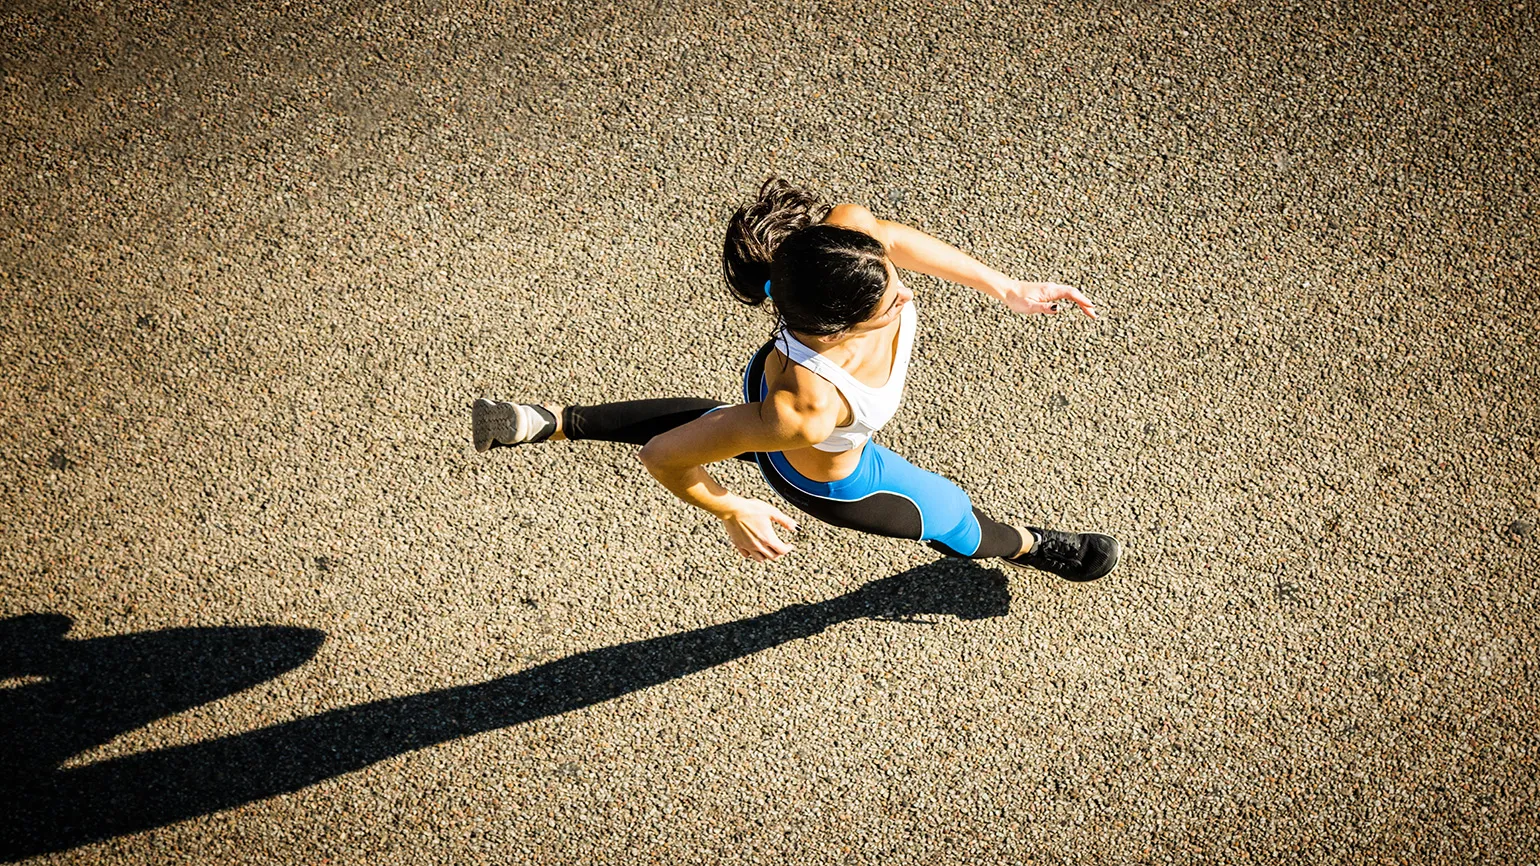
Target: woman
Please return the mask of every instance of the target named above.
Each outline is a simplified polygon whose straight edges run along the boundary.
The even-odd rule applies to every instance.
[[[1071,580],[1092,580],[1112,571],[1122,552],[1115,538],[1097,533],[1066,533],[999,523],[978,509],[955,483],[916,467],[870,438],[894,415],[901,395],[917,322],[912,293],[897,274],[900,267],[975,287],[1022,314],[1058,313],[1059,301],[1069,300],[1094,319],[1092,302],[1070,286],[1016,281],[912,227],[878,219],[857,204],[822,207],[811,193],[774,177],[763,184],[754,203],[738,210],[729,222],[722,261],[727,285],[737,299],[752,306],[771,302],[781,319],[775,336],[754,355],[745,373],[743,404],[692,398],[641,400],[592,406],[526,405],[479,399],[472,407],[476,450],[562,439],[592,439],[641,445],[640,458],[650,473],[679,498],[718,516],[740,555],[759,561],[777,560],[793,548],[776,534],[775,525],[795,531],[795,522],[770,502],[736,496],[717,483],[702,467],[731,457],[756,462],[770,487],[798,508],[828,523],[879,535],[923,540],[943,554],[978,559],[996,556],[1012,566],[1038,568]]]

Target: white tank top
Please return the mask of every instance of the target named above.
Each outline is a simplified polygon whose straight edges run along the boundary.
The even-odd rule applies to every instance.
[[[901,308],[898,340],[890,376],[886,384],[880,388],[873,388],[860,382],[838,365],[804,345],[782,327],[775,347],[794,362],[808,369],[833,384],[850,406],[853,416],[852,424],[835,429],[828,438],[812,447],[825,452],[842,452],[859,448],[895,415],[900,402],[917,324],[915,305],[912,300]]]

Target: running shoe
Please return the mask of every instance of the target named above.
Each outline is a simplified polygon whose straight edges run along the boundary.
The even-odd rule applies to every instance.
[[[472,405],[473,440],[476,451],[483,452],[500,445],[509,446],[542,441],[550,436],[555,427],[534,406],[479,398]]]
[[[1023,569],[1030,568],[1048,572],[1068,580],[1079,582],[1094,580],[1111,572],[1121,558],[1121,545],[1116,539],[1108,535],[1096,533],[1067,533],[1028,527],[1038,540],[1030,552],[1011,558],[1001,558],[1008,565]]]

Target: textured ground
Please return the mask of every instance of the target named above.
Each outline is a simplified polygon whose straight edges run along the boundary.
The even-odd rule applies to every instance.
[[[0,723],[0,855],[58,863],[891,862],[1533,862],[1539,855],[1540,384],[1540,14],[1526,2],[1017,4],[613,5],[73,4],[18,0],[0,20]],[[1116,574],[1090,586],[937,561],[927,548],[804,524],[795,554],[770,567],[741,563],[711,519],[671,499],[621,447],[587,444],[473,453],[465,405],[478,395],[583,401],[680,394],[727,397],[770,321],[726,298],[714,264],[726,215],[771,171],[927,230],[1012,273],[1082,286],[1105,316],[1019,319],[967,289],[916,277],[922,330],[905,409],[882,438],[1006,518],[1117,533],[1129,552]],[[752,472],[733,464],[718,473],[735,490],[771,495]]]

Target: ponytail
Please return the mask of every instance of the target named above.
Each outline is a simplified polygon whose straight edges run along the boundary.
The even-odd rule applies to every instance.
[[[767,300],[766,282],[771,278],[770,266],[776,251],[789,236],[820,221],[829,209],[811,192],[777,177],[771,177],[763,183],[754,202],[737,210],[728,222],[722,260],[724,277],[730,291],[739,301],[757,307]]]

